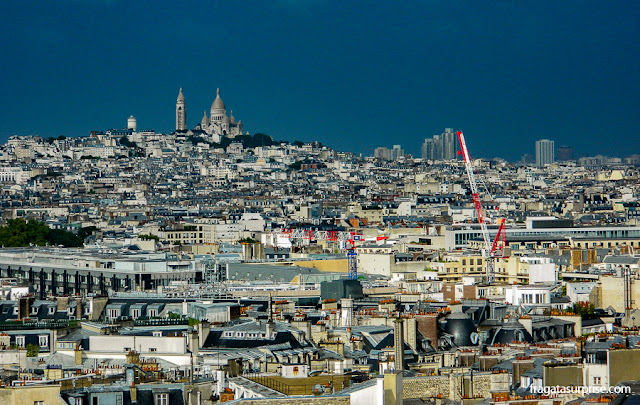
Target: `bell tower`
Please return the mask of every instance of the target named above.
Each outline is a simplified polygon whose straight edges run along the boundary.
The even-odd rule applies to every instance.
[[[185,100],[184,96],[182,92],[182,88],[180,88],[179,93],[176,104],[176,131],[184,131],[187,129],[186,118],[186,107]]]

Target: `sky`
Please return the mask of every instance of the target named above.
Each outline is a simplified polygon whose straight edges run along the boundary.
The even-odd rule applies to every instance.
[[[419,154],[421,141],[448,128],[464,131],[471,157],[500,157],[515,161],[525,153],[534,154],[535,140],[544,138],[573,147],[577,155],[627,156],[640,151],[640,3],[627,1],[393,1],[352,1],[294,0],[192,1],[64,0],[50,1],[0,1],[0,84],[5,95],[0,114],[0,142],[13,135],[84,136],[91,131],[125,127],[128,116],[135,115],[139,126],[169,133],[175,129],[175,102],[180,86],[186,98],[188,126],[193,128],[210,108],[218,87],[226,105],[251,133],[262,132],[280,140],[319,141],[335,149],[370,154],[379,146],[402,145],[408,153]]]

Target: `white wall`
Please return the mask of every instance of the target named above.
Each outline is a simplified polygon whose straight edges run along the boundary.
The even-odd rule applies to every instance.
[[[381,377],[376,379],[376,384],[372,386],[350,393],[350,405],[384,405],[384,381]]]
[[[133,349],[142,354],[156,353],[183,354],[187,352],[186,337],[168,337],[136,336],[107,335],[105,336],[89,336],[89,348],[91,352],[113,352],[126,353],[125,348]],[[155,351],[150,349],[156,349]]]

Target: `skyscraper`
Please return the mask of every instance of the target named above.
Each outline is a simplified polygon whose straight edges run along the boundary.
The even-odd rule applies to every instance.
[[[443,160],[450,160],[455,159],[456,155],[456,142],[455,144],[456,137],[454,133],[452,128],[446,128],[444,133],[441,135],[443,144]]]
[[[567,146],[559,146],[557,149],[557,160],[560,161],[565,161],[572,160],[573,158],[573,147]]]
[[[548,164],[552,164],[555,160],[554,149],[554,141],[544,139],[536,141],[536,167],[543,167]]]
[[[401,145],[393,145],[393,147],[391,151],[391,160],[393,160],[395,161],[404,156],[404,149],[401,148]]]
[[[428,138],[424,140],[424,141],[421,148],[421,156],[424,160],[425,159],[433,160],[434,148],[434,141],[432,138]]]
[[[456,158],[457,147],[456,136],[452,128],[446,128],[443,134],[435,135],[431,138],[428,138],[423,142],[421,150],[423,158],[433,160],[451,160]]]
[[[182,92],[182,88],[180,88],[179,93],[176,104],[176,131],[183,131],[187,130],[186,117],[186,107],[185,98]]]

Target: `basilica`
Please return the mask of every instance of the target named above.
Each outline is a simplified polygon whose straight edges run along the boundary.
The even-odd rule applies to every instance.
[[[209,137],[212,142],[219,143],[223,137],[232,138],[243,134],[243,126],[242,121],[236,121],[232,110],[228,116],[226,107],[220,96],[220,91],[218,88],[216,96],[213,102],[208,117],[206,109],[200,123],[196,126],[194,130],[188,130],[186,122],[186,103],[181,87],[176,104],[176,132],[190,132],[194,134],[199,134],[203,136]]]

